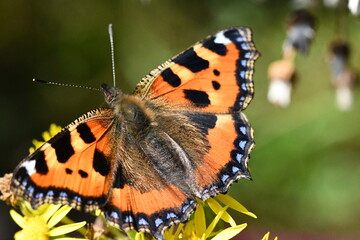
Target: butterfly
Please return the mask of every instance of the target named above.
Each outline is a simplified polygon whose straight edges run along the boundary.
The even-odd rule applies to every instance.
[[[251,178],[247,167],[250,152],[254,145],[253,130],[242,112],[252,100],[254,92],[252,76],[254,71],[254,63],[259,55],[253,43],[251,29],[244,27],[232,27],[218,32],[198,42],[152,71],[139,82],[131,95],[124,94],[116,88],[103,84],[101,89],[110,108],[102,108],[90,111],[74,121],[21,162],[15,169],[11,183],[12,192],[23,197],[35,208],[44,203],[66,204],[76,209],[88,212],[100,209],[104,212],[107,222],[124,230],[133,229],[150,233],[158,239],[162,239],[164,230],[175,223],[187,221],[197,205],[196,199],[205,200],[218,194],[227,192],[231,184],[241,178]]]

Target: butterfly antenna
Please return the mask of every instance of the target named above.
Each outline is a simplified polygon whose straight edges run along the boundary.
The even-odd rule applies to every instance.
[[[112,24],[109,24],[108,30],[109,34],[110,41],[111,53],[112,68],[113,80],[113,86],[116,87],[115,68],[115,64],[114,49],[113,32],[112,28]]]
[[[71,84],[60,83],[56,82],[51,82],[35,78],[34,77],[33,82],[36,82],[50,85],[54,85],[66,87],[70,87],[81,88],[97,91],[101,91],[101,89],[97,88],[90,87],[88,86],[77,85]]]

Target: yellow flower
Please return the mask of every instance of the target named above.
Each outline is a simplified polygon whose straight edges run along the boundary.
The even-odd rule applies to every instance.
[[[241,232],[248,225],[245,223],[238,225],[226,210],[231,208],[241,213],[257,218],[256,215],[250,212],[240,203],[228,195],[219,194],[216,198],[211,198],[204,202],[198,200],[198,205],[191,219],[186,223],[182,223],[172,226],[164,232],[164,239],[169,240],[204,240],[210,238],[213,240],[227,240],[232,238]],[[204,208],[210,208],[216,215],[208,226],[206,223],[207,215],[212,212],[206,212]],[[216,228],[220,220],[230,224],[230,227],[224,229]],[[148,239],[144,233],[136,233],[133,239],[138,240],[143,240]]]
[[[270,232],[266,233],[262,239],[263,240],[269,240]],[[274,240],[278,240],[278,237],[275,237]]]
[[[15,233],[14,240],[46,240],[50,239],[63,240],[70,239],[63,236],[66,234],[76,230],[84,226],[86,223],[85,221],[77,223],[68,224],[56,227],[54,226],[57,224],[64,218],[71,209],[71,207],[51,204],[45,204],[41,206],[36,210],[32,209],[29,203],[25,201],[21,201],[19,204],[21,213],[25,216],[20,215],[19,213],[12,209],[10,210],[10,214],[13,220],[23,229]],[[75,239],[84,239],[82,238],[72,238]]]
[[[29,150],[30,153],[34,152],[36,149],[40,147],[47,141],[52,137],[56,135],[57,133],[61,131],[62,128],[54,123],[50,125],[49,131],[44,131],[42,134],[42,138],[43,136],[44,141],[39,141],[35,139],[32,142],[34,146],[35,147],[31,147]]]

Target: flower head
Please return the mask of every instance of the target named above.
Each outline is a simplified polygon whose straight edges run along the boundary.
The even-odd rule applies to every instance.
[[[19,202],[21,212],[24,216],[20,215],[19,213],[14,210],[10,210],[10,214],[13,219],[22,229],[15,234],[14,239],[17,240],[41,240],[56,239],[58,240],[65,239],[64,235],[68,233],[72,232],[84,226],[86,223],[85,221],[77,223],[68,224],[56,227],[55,227],[67,214],[71,209],[71,207],[51,204],[45,204],[41,206],[36,210],[32,209],[29,203],[25,201]]]

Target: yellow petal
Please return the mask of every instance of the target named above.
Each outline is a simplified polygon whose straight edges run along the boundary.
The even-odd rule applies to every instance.
[[[268,240],[270,233],[271,232],[267,232],[262,239],[263,240]]]
[[[173,225],[164,232],[164,239],[168,240],[172,240],[179,239],[179,235],[184,226],[184,224],[182,223],[180,223],[176,225]],[[176,228],[176,230],[174,233],[174,229]]]
[[[36,150],[35,147],[30,147],[29,150],[29,154],[31,154]]]
[[[69,206],[65,205],[63,206],[51,216],[50,220],[49,220],[47,225],[51,228],[57,224],[59,222],[70,212],[72,208]]]
[[[61,127],[53,123],[50,125],[49,132],[51,136],[55,136],[57,133],[61,131]]]
[[[15,222],[16,224],[22,228],[26,227],[25,226],[25,219],[20,214],[15,211],[16,210],[11,209],[10,212],[10,214],[12,218]]]
[[[274,240],[278,240],[278,236],[277,238],[276,236]]]
[[[29,202],[22,200],[19,205],[21,213],[25,216],[32,216],[34,215],[34,211],[31,206]]]
[[[139,232],[138,231],[135,235],[135,240],[141,240],[141,237]]]
[[[46,213],[49,209],[50,206],[51,208],[51,204],[44,204],[40,206],[37,209],[33,210],[29,204],[31,211],[31,216],[36,216],[34,215],[38,216],[46,214]],[[47,218],[46,221],[48,220]]]
[[[207,202],[209,206],[212,210],[214,212],[217,214],[220,210],[221,212],[222,207],[217,201],[211,198],[207,200]],[[221,218],[226,222],[227,222],[232,226],[236,226],[236,223],[232,217],[226,212],[224,212]]]
[[[257,216],[253,213],[249,211],[240,203],[236,200],[230,196],[229,195],[219,194],[216,198],[226,205],[227,205],[231,208],[237,211],[252,217],[255,218],[257,218]]]
[[[100,209],[96,209],[94,212],[95,216],[100,216],[102,212],[102,210]]]
[[[232,227],[230,227],[222,231],[213,238],[211,239],[214,240],[227,240],[231,239],[238,234],[244,229],[246,228],[247,224],[245,223],[243,224]]]
[[[194,221],[195,227],[197,234],[197,236],[201,237],[205,232],[206,228],[206,222],[204,210],[202,205],[200,204],[199,204],[194,214]]]
[[[194,219],[191,219],[191,220],[187,222],[184,226],[183,230],[183,234],[191,236],[192,232],[196,231],[195,230],[195,228]]]
[[[42,146],[44,143],[44,141],[39,141],[35,139],[32,141],[32,142],[35,148],[33,149],[35,150]]]
[[[53,205],[55,204],[46,204],[45,206],[45,204],[39,207],[39,208],[44,206],[45,207],[47,206],[46,210],[41,214],[42,217],[47,223],[48,221],[56,212],[61,206],[61,204]]]
[[[70,224],[65,225],[54,228],[49,232],[49,236],[53,237],[56,236],[63,235],[76,230],[86,225],[86,221],[84,221],[82,222]]]
[[[216,225],[228,207],[226,206],[220,210],[209,226],[206,230],[205,235],[205,237],[209,237]]]
[[[50,133],[48,131],[44,131],[42,134],[43,139],[46,141],[48,141],[51,137]]]
[[[74,238],[68,237],[64,237],[62,238],[56,238],[56,240],[89,240],[86,238]]]

